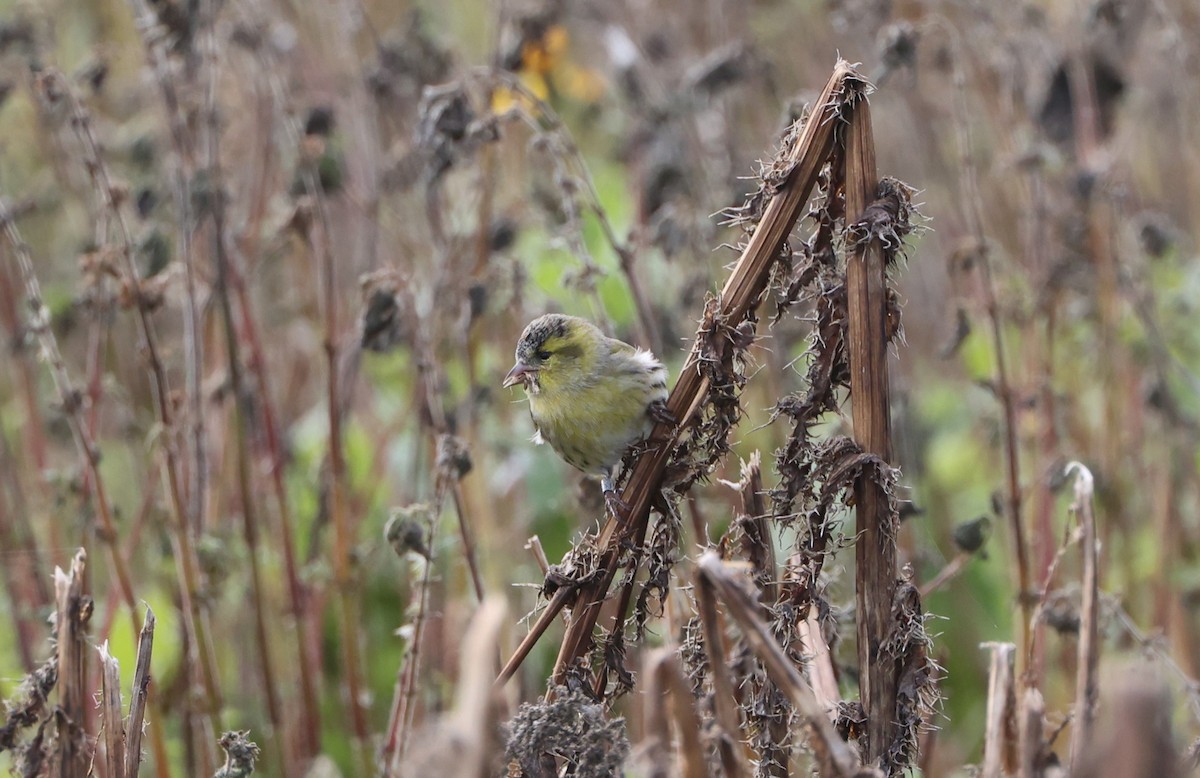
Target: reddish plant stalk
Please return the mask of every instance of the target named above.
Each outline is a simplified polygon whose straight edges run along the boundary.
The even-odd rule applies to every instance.
[[[207,55],[208,62],[205,101],[205,155],[210,184],[214,193],[210,205],[213,233],[210,243],[217,272],[215,293],[220,309],[233,397],[234,439],[244,538],[247,547],[256,639],[268,714],[272,727],[272,741],[276,760],[285,776],[297,773],[292,750],[286,746],[287,735],[270,647],[270,633],[267,626],[266,615],[270,607],[264,588],[260,560],[258,516],[251,472],[251,457],[244,409],[245,387],[235,322],[228,286],[230,258],[226,248],[227,237],[220,146],[220,131],[216,105],[217,59],[215,27],[216,5],[210,0],[205,3]],[[310,671],[303,666],[299,668],[300,675]]]

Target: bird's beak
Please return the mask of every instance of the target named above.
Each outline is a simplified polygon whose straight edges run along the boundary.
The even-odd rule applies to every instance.
[[[520,383],[525,384],[531,376],[537,372],[537,369],[521,362],[517,362],[505,377],[502,386],[508,388]]]

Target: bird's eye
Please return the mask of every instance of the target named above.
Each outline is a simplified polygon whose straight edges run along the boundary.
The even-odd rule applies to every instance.
[[[536,351],[535,356],[540,360],[545,361],[551,357],[551,352],[544,349]]]

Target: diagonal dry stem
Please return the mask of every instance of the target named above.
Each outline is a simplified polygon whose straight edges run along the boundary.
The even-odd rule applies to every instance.
[[[725,774],[731,778],[739,778],[742,774],[737,746],[740,741],[739,734],[743,729],[739,714],[734,688],[734,680],[729,666],[721,620],[717,610],[712,581],[701,572],[697,577],[695,593],[704,639],[704,649],[707,656],[713,687],[712,701],[715,714],[717,752]]]
[[[770,272],[790,231],[800,217],[820,173],[825,166],[844,122],[862,93],[858,85],[864,83],[848,62],[840,61],[826,86],[806,127],[785,158],[789,171],[780,184],[719,296],[720,311],[717,317],[732,328],[738,326],[757,306],[769,280]],[[682,423],[672,430],[661,424],[654,430],[653,439],[668,440],[638,460],[621,498],[631,506],[630,518],[638,544],[644,536],[651,505],[676,436],[702,405],[708,386],[699,368],[703,342],[698,336],[668,401],[668,411]],[[611,518],[602,529],[597,545],[605,551],[601,563],[602,574],[580,593],[581,613],[564,638],[555,670],[555,682],[562,683],[567,668],[590,649],[591,637],[602,602],[615,575],[621,543],[615,541],[621,523]]]
[[[813,748],[823,769],[821,774],[845,778],[876,773],[861,768],[846,742],[840,737],[808,682],[803,678],[772,634],[760,611],[761,607],[750,594],[744,581],[712,551],[708,551],[696,562],[700,579],[710,585],[731,616],[738,624],[745,638],[773,681],[787,697],[810,729]]]
[[[756,309],[781,248],[804,207],[831,152],[843,122],[860,98],[864,81],[850,64],[840,60],[816,103],[813,114],[784,157],[787,169],[719,297],[719,318],[734,328]],[[672,416],[682,422],[675,428],[659,423],[651,433],[655,442],[636,462],[621,497],[630,508],[627,524],[609,518],[594,543],[602,550],[598,575],[579,588],[575,617],[562,642],[554,673],[555,683],[563,683],[567,668],[589,651],[600,608],[615,576],[622,551],[619,535],[630,537],[638,544],[644,539],[651,507],[676,438],[702,404],[708,385],[700,370],[701,339],[697,338],[668,400],[667,407]],[[569,598],[555,598],[518,648],[497,680],[503,684],[513,673]]]
[[[645,661],[646,694],[645,727],[648,742],[644,745],[654,769],[668,771],[671,757],[677,761],[677,772],[666,773],[687,778],[703,778],[707,775],[703,746],[700,739],[702,725],[695,708],[695,699],[680,668],[676,647],[660,647],[649,653]],[[678,746],[670,749],[672,728],[676,734]]]

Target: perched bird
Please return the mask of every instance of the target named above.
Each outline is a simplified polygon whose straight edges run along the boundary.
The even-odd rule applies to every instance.
[[[523,331],[516,348],[516,363],[503,380],[504,388],[522,384],[527,395],[535,430],[534,443],[547,443],[569,464],[590,476],[600,476],[607,508],[620,517],[627,511],[616,494],[613,481],[615,469],[630,446],[648,436],[655,422],[674,423],[666,409],[666,368],[652,353],[604,335],[595,325],[581,318],[549,313],[532,321]]]

